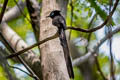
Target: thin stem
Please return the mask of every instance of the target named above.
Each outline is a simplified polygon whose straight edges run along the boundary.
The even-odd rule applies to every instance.
[[[72,0],[71,1],[70,5],[71,7],[71,19],[70,24],[72,27],[73,19],[73,14],[74,8]],[[71,38],[72,30],[70,30],[69,35],[69,39],[68,37],[69,41]]]
[[[108,80],[105,76],[101,69],[97,56],[97,54],[94,55],[96,56],[94,56],[97,68],[100,73],[101,77],[102,75],[103,80]]]

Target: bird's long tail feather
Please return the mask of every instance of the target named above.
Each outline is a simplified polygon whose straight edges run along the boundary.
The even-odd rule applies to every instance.
[[[70,78],[74,78],[74,74],[71,60],[68,46],[67,41],[64,30],[62,29],[59,34],[60,41],[63,48],[64,54],[65,59],[68,72]]]

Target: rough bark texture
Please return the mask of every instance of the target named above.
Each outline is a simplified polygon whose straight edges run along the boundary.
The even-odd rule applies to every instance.
[[[60,42],[58,38],[55,39],[50,41],[49,41],[41,45],[40,44],[41,54],[41,64],[42,72],[43,80],[69,80],[69,78],[65,62],[63,50],[60,44]],[[42,40],[46,38],[55,34],[57,30],[58,29],[54,26],[53,26],[50,18],[46,18],[47,14],[48,16],[49,14],[52,10],[62,10],[63,14],[67,13],[66,12],[67,0],[43,0],[42,3],[42,10],[40,24],[40,40]]]

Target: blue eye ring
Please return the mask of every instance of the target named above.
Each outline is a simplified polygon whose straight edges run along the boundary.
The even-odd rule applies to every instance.
[[[50,15],[50,16],[54,16],[54,12],[53,11]]]

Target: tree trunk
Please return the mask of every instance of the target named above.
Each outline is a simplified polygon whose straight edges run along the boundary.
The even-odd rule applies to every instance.
[[[48,41],[45,43],[41,45],[40,44],[41,54],[41,64],[42,72],[43,80],[69,80],[69,76],[67,70],[66,64],[65,62],[64,55],[62,47],[58,38]],[[50,18],[46,18],[52,10],[62,10],[63,14],[65,14],[66,13],[67,3],[69,1],[65,0],[43,0],[42,3],[42,10],[40,24],[40,39],[38,40],[42,40],[55,34],[57,30],[58,29],[54,26],[53,26]]]

